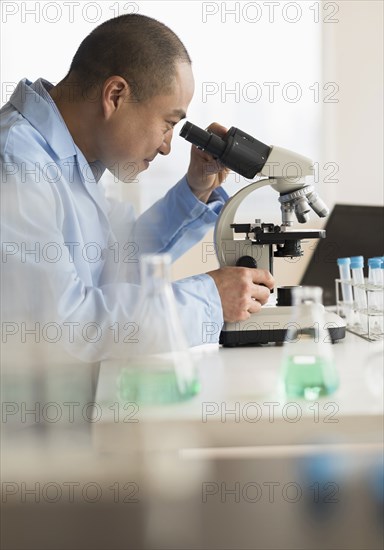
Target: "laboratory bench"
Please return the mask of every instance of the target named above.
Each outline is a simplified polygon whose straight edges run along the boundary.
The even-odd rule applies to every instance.
[[[281,366],[284,347],[275,345],[228,348],[213,344],[192,348],[192,353],[200,375],[201,389],[197,395],[181,403],[151,407],[143,406],[123,401],[119,389],[120,373],[125,364],[120,361],[108,361],[101,364],[96,394],[95,421],[93,425],[93,437],[96,448],[109,452],[131,450],[137,445],[153,449],[166,447],[191,450],[228,449],[232,452],[273,453],[289,452],[289,447],[300,445],[302,449],[320,445],[334,445],[347,447],[351,445],[380,446],[383,440],[383,342],[369,342],[358,336],[347,332],[345,338],[332,346],[340,383],[335,393],[312,401],[285,398],[281,385]]]

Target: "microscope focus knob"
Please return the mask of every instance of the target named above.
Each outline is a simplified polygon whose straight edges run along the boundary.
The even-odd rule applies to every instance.
[[[251,268],[257,268],[257,264],[256,259],[250,256],[246,255],[241,257],[236,261],[236,266]]]

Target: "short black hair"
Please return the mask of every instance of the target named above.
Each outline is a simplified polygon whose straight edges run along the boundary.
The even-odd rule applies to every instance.
[[[77,87],[83,95],[89,90],[101,86],[109,76],[117,75],[123,77],[131,87],[131,91],[136,101],[144,101],[156,95],[172,92],[176,62],[185,62],[191,64],[191,59],[184,45],[175,33],[164,24],[152,18],[138,14],[127,14],[106,21],[92,31],[81,43],[72,61],[69,72],[64,80],[72,73],[75,75]]]

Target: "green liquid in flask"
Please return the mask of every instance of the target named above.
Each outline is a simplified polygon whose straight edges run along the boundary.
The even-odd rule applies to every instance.
[[[119,388],[120,396],[123,400],[137,403],[145,405],[158,405],[169,404],[184,401],[196,395],[200,390],[200,385],[196,377],[179,385],[176,373],[173,371],[145,371],[138,369],[123,369],[119,381]]]
[[[304,398],[308,400],[314,400],[322,396],[328,395],[334,392],[338,387],[338,381],[333,362],[320,357],[314,356],[295,355],[287,357],[283,365],[285,391],[287,396],[291,398]]]

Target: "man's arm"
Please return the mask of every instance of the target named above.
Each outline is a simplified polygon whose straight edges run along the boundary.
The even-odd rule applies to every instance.
[[[138,245],[140,253],[151,252],[157,253],[169,252],[174,260],[203,238],[209,228],[214,225],[223,206],[228,199],[228,195],[221,186],[229,171],[210,155],[192,145],[190,163],[186,176],[175,186],[169,190],[165,197],[158,201],[137,220],[134,232],[134,240]],[[216,123],[212,123],[208,129],[220,135],[225,135],[227,129]]]
[[[174,261],[203,238],[209,228],[214,225],[223,206],[228,198],[226,192],[221,188],[215,191],[210,202],[206,204],[197,199],[189,187],[186,176],[184,177],[157,202],[139,217],[134,227],[132,239],[137,244],[139,253],[170,253]]]

